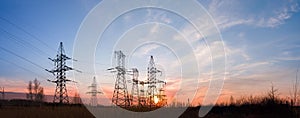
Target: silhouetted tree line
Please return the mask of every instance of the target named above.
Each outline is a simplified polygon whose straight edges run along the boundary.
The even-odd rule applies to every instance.
[[[77,93],[75,93],[73,99],[73,104],[82,104],[82,101],[79,94]]]
[[[292,98],[280,98],[278,90],[272,85],[269,91],[263,96],[253,96],[251,95],[247,97],[243,97],[236,99],[232,96],[230,97],[228,102],[218,103],[220,104],[215,105],[212,109],[205,117],[208,118],[250,118],[248,117],[255,118],[299,118],[300,116],[298,112],[300,111],[300,107],[296,106],[293,105],[293,100],[290,99]],[[182,114],[180,118],[198,118],[198,114],[200,106],[196,107],[191,107],[186,110],[185,113]]]
[[[28,89],[27,98],[27,99],[41,102],[45,100],[44,99],[45,94],[44,96],[44,91],[43,87],[40,86],[40,82],[36,79],[34,79],[33,82],[31,81],[30,80],[27,88]]]

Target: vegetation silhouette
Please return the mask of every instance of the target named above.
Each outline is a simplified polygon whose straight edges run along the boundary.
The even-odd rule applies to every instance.
[[[208,118],[270,118],[268,117],[277,118],[296,118],[300,117],[299,113],[300,107],[292,104],[294,104],[292,98],[280,98],[278,90],[272,85],[269,91],[265,95],[259,96],[252,96],[242,97],[235,100],[235,98],[231,96],[227,102],[216,104],[212,109],[205,117]],[[39,117],[74,117],[72,118],[81,117],[87,118],[94,117],[83,105],[78,103],[82,102],[78,100],[79,94],[74,99],[74,104],[63,104],[51,103],[40,101],[34,100],[22,100],[18,99],[6,100],[0,100],[0,111],[1,117],[28,117],[32,118]],[[205,106],[197,106],[195,107],[188,107],[186,111],[179,118],[198,118],[199,107],[207,107]],[[136,108],[132,107],[133,111],[138,111],[142,112],[148,108]]]
[[[29,81],[27,89],[28,89],[28,93],[26,95],[27,99],[31,100],[40,101],[38,102],[43,102],[44,100],[45,94],[44,96],[44,91],[43,87],[40,86],[40,82],[36,79],[34,79],[32,83],[32,81]]]
[[[236,100],[231,96],[229,102],[227,103],[222,103],[218,104],[212,108],[212,110],[204,117],[209,118],[299,118],[300,116],[298,112],[300,110],[298,106],[293,106],[292,99],[283,99],[279,97],[278,90],[272,85],[270,90],[268,91],[266,95],[262,96],[254,96],[242,97]],[[180,117],[181,118],[189,118],[193,117],[198,118],[198,111],[200,106],[196,106],[198,107],[191,107],[186,110]]]

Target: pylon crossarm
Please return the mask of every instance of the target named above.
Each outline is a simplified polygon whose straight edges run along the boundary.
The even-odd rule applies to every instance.
[[[77,82],[67,79],[66,78],[66,72],[70,70],[75,70],[72,68],[67,66],[66,64],[66,60],[72,59],[68,57],[63,53],[65,53],[63,47],[63,43],[61,42],[59,47],[58,54],[57,54],[55,59],[49,58],[48,59],[54,62],[54,69],[50,70],[46,69],[45,70],[51,73],[55,76],[56,76],[56,80],[50,80],[48,79],[47,81],[54,83],[57,85],[55,91],[54,98],[53,102],[57,102],[57,100],[60,104],[65,103],[69,103],[67,91],[66,86],[66,82],[72,82],[76,83]]]

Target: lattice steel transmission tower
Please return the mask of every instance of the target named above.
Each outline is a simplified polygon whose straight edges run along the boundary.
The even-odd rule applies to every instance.
[[[132,68],[132,71],[129,71],[132,73],[129,75],[132,75],[132,88],[130,97],[131,105],[132,106],[140,106],[141,104],[139,92],[139,82],[138,78],[139,76],[139,72],[137,68]]]
[[[5,96],[4,87],[0,87],[2,96],[2,98],[0,99],[4,100],[5,98]]]
[[[115,84],[114,91],[112,99],[112,103],[113,103],[118,106],[123,107],[129,107],[130,105],[130,99],[128,93],[126,81],[125,74],[126,74],[125,63],[125,56],[122,51],[115,51],[115,55],[117,66],[113,68],[107,69],[110,70],[112,71],[110,72],[116,72],[117,76],[116,75],[116,80]]]
[[[161,71],[156,68],[155,63],[153,57],[154,56],[150,56],[150,59],[147,70],[148,70],[147,76],[148,76],[147,80],[149,84],[148,87],[147,96],[148,98],[147,103],[149,107],[151,107],[155,106],[154,98],[157,94],[157,89],[156,84],[157,86],[158,81],[156,77],[157,73],[161,73]]]
[[[98,105],[97,94],[101,94],[103,93],[97,90],[98,89],[97,86],[96,77],[93,78],[93,84],[92,82],[91,86],[87,87],[91,89],[91,91],[87,92],[87,94],[91,94],[91,104],[90,102],[91,106],[97,106]]]
[[[66,82],[72,81],[66,78],[66,72],[70,70],[74,70],[74,69],[66,65],[66,61],[71,59],[70,57],[66,56],[63,46],[63,44],[61,41],[60,44],[58,51],[58,54],[57,54],[55,59],[48,58],[54,62],[54,69],[50,70],[45,70],[53,74],[57,78],[54,80],[48,80],[48,81],[56,84],[56,87],[53,102],[55,103],[57,102],[61,104],[64,103],[69,103],[69,100],[66,86]]]
[[[158,95],[157,96],[158,100],[159,98],[159,103],[158,101],[157,106],[163,106],[167,105],[167,97],[165,93],[165,91],[162,87],[161,89],[160,87]]]

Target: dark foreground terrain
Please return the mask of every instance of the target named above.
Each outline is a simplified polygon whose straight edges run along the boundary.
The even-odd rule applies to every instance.
[[[227,106],[219,107],[221,106],[216,106],[204,117],[207,118],[300,118],[300,109],[299,107],[289,108],[282,108],[274,107],[274,108],[255,106],[247,106],[239,107],[231,106]],[[190,108],[182,114],[180,118],[198,118],[197,116],[199,108],[193,107],[194,108]]]
[[[79,104],[75,105],[61,105],[49,103],[37,102],[30,101],[24,100],[15,100],[5,101],[1,100],[0,103],[0,117],[3,118],[63,118],[61,117],[70,118],[92,118],[94,117],[84,106]],[[268,103],[264,104],[245,104],[237,106],[235,105],[216,106],[205,116],[208,118],[300,118],[299,107],[292,107],[288,104],[284,103],[273,104],[275,103]],[[179,118],[198,118],[198,113],[199,107],[189,107]]]
[[[61,105],[49,103],[41,102],[36,102],[24,100],[11,100],[9,101],[5,100],[1,100],[0,103],[0,118],[63,118],[61,117],[68,118],[93,118],[93,116],[84,106],[80,105]]]

